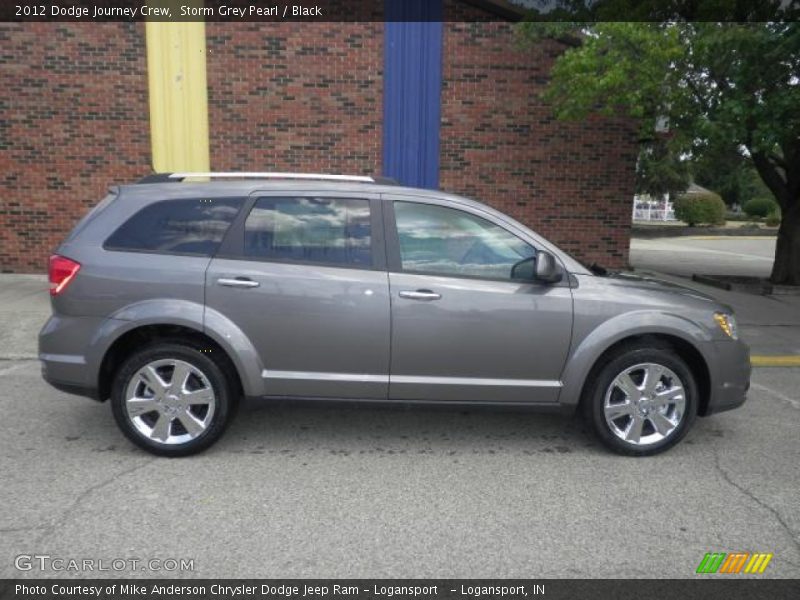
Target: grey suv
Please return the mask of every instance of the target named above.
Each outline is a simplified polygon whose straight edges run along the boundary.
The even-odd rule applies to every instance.
[[[526,227],[486,205],[446,193],[402,187],[368,177],[289,174],[154,174],[135,184],[116,187],[79,223],[49,261],[53,314],[39,335],[43,377],[57,388],[110,402],[116,420],[127,438],[152,453],[171,456],[193,454],[219,439],[241,397],[524,407],[571,412],[580,408],[605,446],[628,455],[650,455],[669,448],[684,436],[696,418],[742,405],[749,385],[749,350],[739,339],[732,310],[695,291],[658,281],[586,267]]]

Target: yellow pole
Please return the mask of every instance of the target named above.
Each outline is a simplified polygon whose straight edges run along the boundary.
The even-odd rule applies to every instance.
[[[206,66],[205,25],[204,21],[192,22],[167,22],[147,21],[146,32],[152,159],[154,172],[197,171],[210,171]]]

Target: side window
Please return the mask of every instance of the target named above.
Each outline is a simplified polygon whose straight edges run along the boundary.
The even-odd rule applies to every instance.
[[[370,212],[369,200],[362,199],[298,197],[299,198],[263,197],[257,200],[245,223],[244,244],[244,256],[276,260],[286,260],[368,268],[372,266]]]
[[[114,232],[105,242],[104,247],[113,250],[127,250],[157,253],[174,253],[209,256],[215,253],[225,233],[238,212],[242,198],[213,198],[211,199],[186,199],[162,201],[147,206],[134,215]]]
[[[459,277],[479,277],[497,279],[512,279],[512,267],[521,261],[535,256],[535,249],[504,229],[484,219],[460,210],[434,205],[406,202],[393,202],[399,239],[402,270]]]

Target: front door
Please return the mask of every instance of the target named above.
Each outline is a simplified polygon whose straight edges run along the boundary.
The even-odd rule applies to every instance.
[[[386,399],[388,390],[390,312],[379,199],[353,193],[345,197],[293,192],[281,194],[261,194],[249,199],[247,216],[232,229],[233,241],[226,240],[221,255],[213,259],[206,274],[206,305],[233,321],[254,344],[262,359],[265,396]]]
[[[432,200],[406,199],[385,204],[387,228],[392,325],[390,394],[391,399],[496,402],[555,403],[561,386],[560,378],[569,348],[572,324],[572,295],[566,282],[550,285],[512,278],[512,266],[536,255],[535,247],[492,220],[492,216],[469,208],[455,209]]]

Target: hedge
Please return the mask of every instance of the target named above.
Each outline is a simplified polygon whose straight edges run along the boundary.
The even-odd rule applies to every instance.
[[[726,207],[720,196],[712,192],[680,196],[674,202],[675,217],[691,226],[700,224],[721,225],[725,223]]]
[[[774,212],[778,209],[778,206],[774,199],[764,196],[766,197],[756,197],[745,202],[742,208],[746,214],[752,217],[759,217],[763,218]]]

